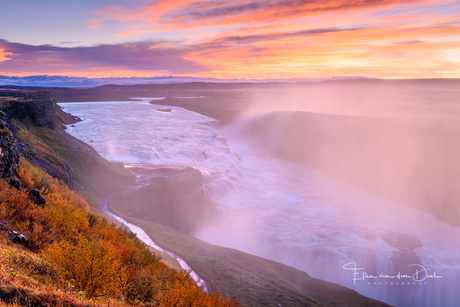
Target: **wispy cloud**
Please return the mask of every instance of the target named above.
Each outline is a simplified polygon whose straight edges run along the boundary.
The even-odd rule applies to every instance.
[[[328,33],[341,32],[345,32],[354,31],[358,29],[350,29],[328,28],[322,29],[311,29],[307,30],[290,32],[278,33],[271,33],[256,35],[239,36],[235,36],[221,37],[214,40],[214,43],[219,44],[243,44],[254,43],[264,41],[295,38],[303,37]]]
[[[132,4],[128,6],[110,6],[95,12],[95,17],[92,21],[92,27],[99,27],[107,20],[128,21],[135,21],[134,27],[141,27],[150,26],[154,27],[155,31],[199,27],[209,27],[227,25],[236,25],[243,26],[263,23],[288,22],[294,22],[294,20],[322,14],[366,10],[374,11],[381,9],[433,3],[446,2],[442,0],[315,0],[308,1],[296,0],[262,0],[250,1],[246,0],[228,1],[164,0],[157,0],[153,4],[136,6]]]

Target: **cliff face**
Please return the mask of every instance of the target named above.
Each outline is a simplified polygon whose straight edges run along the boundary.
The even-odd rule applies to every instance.
[[[33,124],[40,127],[46,127],[52,129],[56,129],[58,122],[56,112],[56,104],[52,98],[50,91],[30,91],[10,90],[4,89],[0,91],[0,178],[11,179],[20,164],[19,159],[20,154],[17,145],[17,141],[11,129],[14,129],[10,122],[11,118],[24,119],[30,118]]]
[[[0,111],[0,178],[11,179],[16,171],[20,164],[19,159],[19,153],[16,146],[16,141],[8,126],[6,114]]]
[[[11,179],[20,164],[19,160],[20,152],[24,152],[24,146],[18,138],[17,133],[18,128],[12,124],[12,119],[25,120],[29,120],[34,126],[52,129],[57,129],[58,121],[57,111],[61,111],[52,98],[50,91],[34,91],[12,90],[4,89],[0,91],[0,177],[8,179]]]
[[[120,165],[113,164],[101,158],[92,147],[66,133],[64,125],[76,123],[80,119],[65,112],[55,102],[51,97],[50,91],[34,91],[0,89],[0,111],[2,115],[0,132],[1,158],[0,177],[11,178],[19,166],[19,154],[23,156],[34,165],[40,167],[52,176],[61,180],[74,190],[82,194],[93,208],[99,208],[101,199],[107,195],[126,188],[136,178]]]
[[[4,111],[8,116],[21,119],[30,118],[35,126],[46,127],[52,129],[56,129],[58,122],[56,111],[57,107],[55,102],[51,97],[51,92],[43,90],[41,91],[29,91],[7,90],[5,89],[0,91],[0,96],[1,100],[0,109]]]

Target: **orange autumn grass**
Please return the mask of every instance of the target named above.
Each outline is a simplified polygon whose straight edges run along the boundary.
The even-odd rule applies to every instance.
[[[217,306],[238,306],[237,302],[223,299],[217,291],[208,296],[185,272],[177,272],[166,265],[132,234],[115,225],[111,225],[103,218],[92,213],[83,198],[70,190],[66,186],[21,158],[21,166],[16,174],[26,189],[38,188],[47,202],[44,209],[31,201],[25,192],[11,187],[3,180],[0,180],[0,220],[7,228],[16,230],[26,235],[28,239],[28,247],[12,243],[7,237],[6,231],[0,231],[0,302],[19,305],[40,306],[44,304],[68,306]]]

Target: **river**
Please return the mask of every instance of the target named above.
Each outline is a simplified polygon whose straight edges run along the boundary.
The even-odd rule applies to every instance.
[[[457,288],[460,281],[460,230],[445,223],[425,212],[398,204],[352,187],[340,181],[308,168],[275,158],[244,140],[244,123],[240,122],[218,131],[214,119],[177,107],[168,107],[172,112],[158,111],[159,106],[149,104],[151,97],[140,101],[71,103],[61,104],[65,111],[84,119],[68,129],[69,133],[94,147],[102,156],[113,162],[121,162],[128,167],[181,169],[190,166],[200,171],[205,179],[204,189],[207,195],[224,214],[225,218],[221,224],[205,229],[196,235],[199,239],[218,245],[233,248],[289,265],[305,271],[312,276],[349,287],[364,295],[397,306],[456,306],[460,300],[460,294]]]

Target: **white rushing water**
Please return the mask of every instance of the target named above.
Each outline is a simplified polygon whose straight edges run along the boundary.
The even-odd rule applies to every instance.
[[[315,277],[334,282],[353,289],[364,295],[398,306],[457,306],[460,301],[460,294],[457,288],[460,283],[460,230],[436,219],[430,214],[389,201],[351,187],[339,181],[298,165],[271,157],[265,152],[243,142],[244,123],[238,123],[222,131],[216,130],[213,119],[176,107],[168,107],[173,112],[161,112],[155,109],[166,107],[147,104],[150,99],[136,102],[61,103],[66,111],[85,120],[68,129],[69,133],[92,145],[99,153],[110,161],[123,162],[126,167],[135,166],[147,168],[168,167],[178,169],[190,166],[201,171],[204,177],[207,196],[224,212],[225,220],[218,226],[203,230],[196,237],[211,243],[237,249],[293,266]]]
[[[197,283],[203,290],[204,292],[209,293],[209,286],[205,280],[189,266],[187,262],[183,259],[177,255],[169,251],[162,248],[155,243],[148,235],[143,229],[133,224],[128,222],[122,218],[114,214],[109,210],[108,205],[109,201],[116,195],[107,195],[102,201],[102,208],[104,213],[114,218],[118,221],[125,225],[143,242],[149,246],[159,251],[166,253],[172,257],[177,260],[182,269],[186,271]]]

